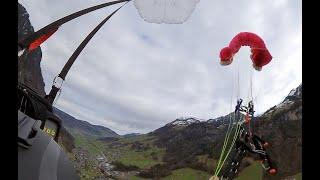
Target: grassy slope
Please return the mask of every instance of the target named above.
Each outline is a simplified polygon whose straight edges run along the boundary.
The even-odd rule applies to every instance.
[[[124,148],[122,152],[125,154],[118,160],[121,162],[126,165],[134,165],[139,167],[140,168],[147,168],[157,164],[161,164],[161,160],[156,160],[152,159],[151,153],[157,153],[158,155],[163,154],[163,151],[161,149],[155,148],[154,147],[146,151],[138,152],[133,151],[128,148]]]
[[[109,145],[112,143],[107,143],[99,141],[89,137],[78,135],[75,138],[76,147],[81,147],[86,149],[91,153],[89,154],[97,155],[104,151],[108,157],[113,160],[117,160],[121,162],[126,165],[134,165],[140,168],[147,168],[159,163],[162,163],[161,159],[166,150],[160,149],[152,145],[153,139],[154,138],[144,135],[136,137],[122,138],[117,141],[122,146],[115,148]],[[191,180],[195,179],[200,180],[205,180],[209,179],[211,175],[206,172],[192,169],[188,168],[182,168],[184,169],[179,169],[172,172],[172,175],[171,175],[161,179],[166,180],[172,180],[170,179],[179,180]],[[262,173],[261,165],[257,162],[246,168],[241,172],[237,179],[238,180],[245,180],[249,179],[256,180],[262,180]],[[150,149],[143,151],[138,152],[131,149],[131,144],[138,141],[145,145],[149,144]],[[90,168],[91,169],[83,169],[81,174],[89,175],[87,177],[93,177],[99,173],[95,170]],[[208,160],[207,157],[203,157],[199,156],[199,161],[208,161],[207,163],[209,164],[213,163],[212,160]],[[159,159],[154,160],[151,155],[152,152],[156,153]],[[120,152],[120,156],[116,157],[112,157],[113,152],[117,152],[115,151]],[[134,176],[129,179],[136,180],[145,180],[144,178],[136,177]],[[297,180],[301,180],[301,172],[295,176]],[[88,178],[81,178],[86,179]]]
[[[172,172],[172,175],[168,176],[164,178],[161,179],[164,180],[173,180],[171,179],[178,180],[207,180],[212,176],[206,172],[192,169],[190,168],[182,168],[184,169],[179,169]]]
[[[122,146],[118,147],[107,146],[111,144],[111,143],[102,142],[91,137],[82,135],[77,133],[74,137],[75,137],[75,145],[78,149],[80,147],[89,151],[90,155],[95,157],[95,156],[99,155],[103,152],[109,159],[114,161],[116,160],[126,165],[134,165],[140,168],[147,168],[152,166],[156,164],[162,163],[161,160],[163,153],[164,155],[164,150],[156,147],[152,145],[153,139],[147,136],[142,136],[126,138],[122,138],[117,141]],[[81,180],[86,180],[97,176],[102,174],[95,168],[95,162],[89,162],[89,166],[86,168],[81,168]],[[136,151],[131,149],[131,144],[138,141],[145,145],[149,144],[150,149],[143,151]],[[155,153],[157,156],[157,160],[153,159],[151,153]],[[117,154],[120,153],[120,155],[116,156],[113,154]]]
[[[165,151],[152,145],[153,139],[147,136],[143,135],[137,137],[123,138],[116,142],[120,144],[121,145],[117,147],[107,146],[111,143],[106,143],[105,148],[105,152],[109,154],[109,156],[114,156],[111,154],[116,154],[116,152],[120,153],[120,156],[116,157],[110,157],[110,159],[115,160],[117,160],[126,165],[134,165],[139,167],[140,168],[147,168],[152,166],[156,164],[161,164],[162,155],[163,155]],[[150,148],[146,150],[140,151],[136,151],[132,149],[131,148],[131,144],[138,141],[142,143],[144,146],[149,145]],[[153,153],[157,155],[157,159],[154,159],[151,154]]]
[[[85,149],[89,151],[91,155],[95,156],[101,154],[101,153],[104,148],[104,144],[102,142],[95,139],[91,137],[85,136],[78,134],[77,135],[73,137],[75,137],[75,145],[76,147],[80,147]]]
[[[256,162],[243,170],[240,174],[236,180],[263,180],[263,170],[260,164],[261,163]],[[303,174],[299,173],[291,177],[295,178],[295,180],[302,180],[302,175]]]
[[[77,134],[73,137],[75,137],[75,145],[78,149],[80,147],[84,149],[88,150],[91,156],[96,156],[99,154],[101,154],[101,150],[103,149],[103,145],[101,142],[87,136],[79,135],[81,134]],[[81,168],[81,172],[80,174],[81,180],[88,180],[93,178],[91,177],[96,177],[101,175],[100,171],[96,168],[96,162],[92,161],[90,161],[87,168]]]
[[[171,179],[178,180],[208,180],[212,175],[209,174],[209,173],[188,168],[185,168],[181,169],[173,171],[172,175],[163,178],[163,180],[173,180]],[[236,180],[262,180],[262,171],[261,167],[259,163],[255,163],[250,166],[244,169],[240,174]]]
[[[172,171],[172,174],[166,177],[159,179],[162,180],[207,180],[212,176],[206,172],[192,169],[190,168],[181,168],[183,169],[179,169]],[[130,176],[130,180],[149,180],[149,179],[137,177],[136,176],[132,176],[131,178]]]
[[[99,155],[102,151],[106,152],[108,157],[113,160],[117,160],[121,162],[126,165],[134,165],[140,168],[147,168],[159,163],[162,163],[161,160],[162,155],[165,153],[164,149],[160,149],[152,145],[153,139],[145,135],[136,137],[124,138],[119,139],[118,143],[122,146],[114,148],[111,146],[107,146],[112,143],[105,143],[86,136],[83,136],[78,134],[75,138],[76,147],[81,147],[86,149],[93,155]],[[179,169],[172,172],[173,174],[162,179],[164,180],[179,179],[187,180],[200,179],[209,179],[211,175],[206,172],[192,169],[188,168],[182,168],[184,169]],[[254,173],[254,177],[261,177],[261,168],[259,164],[254,164],[245,169],[239,176],[238,180],[248,179],[248,177],[252,178]],[[131,149],[131,144],[138,141],[144,144],[144,145],[148,144],[150,145],[150,149],[143,151],[138,152]],[[95,170],[91,168],[86,169],[81,169],[83,175],[89,177],[93,177],[99,173]],[[152,152],[156,153],[158,157],[158,160],[154,160],[151,155]],[[120,152],[121,155],[118,157],[112,157],[115,152]],[[143,178],[138,177],[134,177],[129,178],[135,180],[143,180]],[[199,157],[199,161],[203,161],[208,157]],[[212,160],[207,162],[208,164],[212,164]],[[86,177],[81,179],[87,179]]]
[[[294,176],[295,178],[295,180],[302,180],[302,173],[299,173]]]
[[[242,171],[239,175],[237,179],[236,177],[236,180],[262,180],[263,172],[262,173],[262,168],[260,164],[261,163],[256,162],[254,163],[243,170]]]

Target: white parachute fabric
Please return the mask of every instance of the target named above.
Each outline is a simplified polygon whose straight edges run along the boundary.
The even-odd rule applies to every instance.
[[[190,16],[194,10],[197,4],[200,0],[134,0],[134,4],[138,11],[141,17],[146,21],[151,23],[155,23],[162,24],[160,23],[173,24],[180,24],[186,21]]]

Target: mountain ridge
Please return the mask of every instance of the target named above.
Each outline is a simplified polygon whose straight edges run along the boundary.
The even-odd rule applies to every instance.
[[[277,177],[287,177],[301,172],[302,132],[301,128],[302,122],[302,83],[298,87],[291,90],[281,103],[271,108],[261,115],[256,117],[252,122],[252,131],[256,134],[264,139],[272,145],[268,151],[278,166],[280,171]],[[157,137],[155,143],[158,147],[165,148],[167,153],[164,157],[164,161],[173,169],[193,166],[198,167],[209,172],[214,168],[201,164],[197,164],[197,158],[206,156],[210,159],[218,159],[223,143],[224,136],[229,122],[229,118],[233,113],[213,119],[189,124],[176,127],[175,120],[149,133],[149,135]],[[243,164],[242,169],[250,162],[247,157]],[[173,167],[169,164],[179,164],[179,167]],[[257,158],[254,156],[250,155],[249,158]]]
[[[66,113],[59,109],[54,107],[54,112],[61,118],[63,122],[63,126],[72,134],[74,135],[78,133],[83,133],[84,135],[88,135],[96,138],[111,137],[116,137],[121,136],[109,128],[99,125],[94,125],[86,121],[82,120],[80,120]]]

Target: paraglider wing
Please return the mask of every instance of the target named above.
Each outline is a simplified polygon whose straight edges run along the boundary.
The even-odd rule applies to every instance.
[[[39,46],[45,41],[55,32],[56,32],[59,27],[64,24],[72,20],[90,12],[109,6],[120,3],[124,2],[128,2],[132,0],[115,0],[117,1],[113,1],[94,6],[87,8],[71,14],[55,21],[56,22],[51,23],[48,25],[33,33],[24,39],[18,42],[18,44],[22,50],[23,49],[27,48],[30,50],[37,48]]]
[[[180,24],[186,21],[192,13],[194,10],[197,4],[200,0],[134,0],[134,4],[138,11],[141,17],[146,21],[151,23],[155,23],[162,24],[160,23],[173,24]]]
[[[257,70],[259,71],[272,60],[272,57],[265,44],[263,40],[257,35],[253,33],[249,32],[241,32],[234,37],[229,44],[229,46],[223,48],[220,52],[220,64],[223,65],[227,65],[231,64],[233,60],[233,56],[239,51],[242,46],[249,46],[251,49],[251,53],[250,57],[253,63],[253,67]]]
[[[55,28],[47,33],[44,34],[40,36],[32,42],[30,44],[28,48],[29,50],[30,51],[37,48],[38,47],[45,41],[53,34],[57,31],[59,27]]]

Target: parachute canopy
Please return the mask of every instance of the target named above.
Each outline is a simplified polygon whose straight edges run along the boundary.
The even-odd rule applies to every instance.
[[[200,0],[135,0],[134,3],[135,6],[139,12],[140,16],[146,21],[151,23],[155,23],[162,24],[160,23],[173,24],[180,24],[186,21],[187,20],[194,10],[197,4]]]
[[[249,46],[251,49],[251,53],[250,57],[253,63],[253,67],[257,70],[259,71],[272,60],[272,57],[267,48],[263,40],[257,35],[253,33],[249,32],[241,32],[234,37],[229,44],[229,46],[223,48],[220,52],[220,64],[223,65],[227,65],[231,64],[233,60],[233,56],[238,52],[242,45],[243,46]]]

